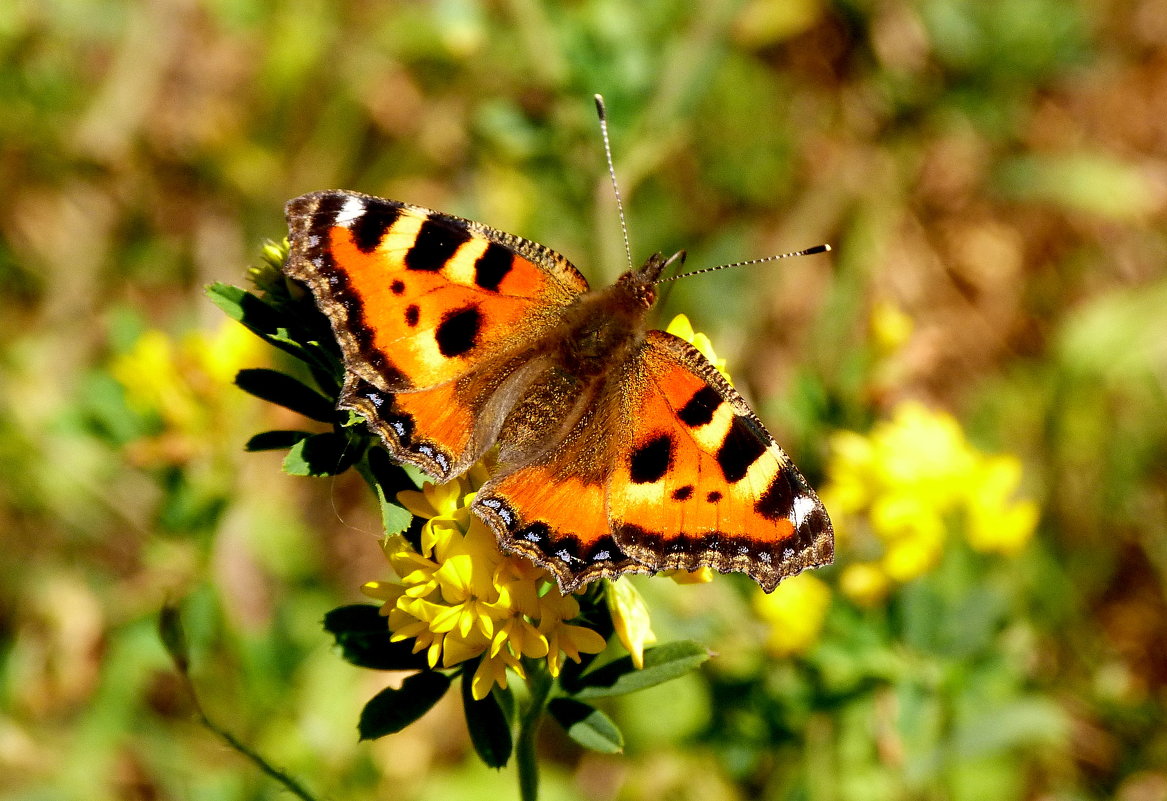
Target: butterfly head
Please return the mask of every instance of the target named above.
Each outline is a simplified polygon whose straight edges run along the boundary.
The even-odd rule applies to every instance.
[[[675,264],[683,264],[686,257],[686,251],[680,251],[667,258],[660,253],[655,253],[649,257],[640,269],[626,273],[619,281],[632,296],[637,304],[647,309],[655,303],[656,297],[655,286],[662,274],[669,268]]]

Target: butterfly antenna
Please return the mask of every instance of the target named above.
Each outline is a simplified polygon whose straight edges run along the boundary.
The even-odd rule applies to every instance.
[[[793,257],[812,255],[825,252],[829,252],[831,248],[829,244],[823,244],[802,250],[715,266],[697,270],[659,279],[653,283],[660,284],[682,278],[725,269],[758,264],[770,262]]]
[[[606,110],[602,95],[596,94],[594,96],[610,178],[617,206],[625,250],[628,262],[629,270],[633,270],[633,265],[627,225],[620,192],[615,172],[609,138]]]

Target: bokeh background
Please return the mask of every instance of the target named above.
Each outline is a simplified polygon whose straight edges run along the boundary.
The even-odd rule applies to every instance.
[[[917,401],[973,451],[1020,466],[1001,492],[1040,511],[1034,524],[1004,550],[986,555],[953,534],[936,554],[883,589],[842,584],[843,568],[887,532],[876,515],[839,516],[840,566],[819,572],[829,609],[796,643],[771,630],[806,618],[755,600],[750,583],[727,577],[697,588],[639,579],[660,637],[697,637],[720,654],[700,674],[606,707],[625,730],[625,755],[587,754],[547,725],[545,797],[599,799],[1167,799],[1167,9],[1160,0],[744,0],[674,1],[417,0],[5,0],[0,21],[0,796],[27,799],[270,799],[283,792],[199,726],[154,630],[163,603],[182,602],[207,713],[326,798],[511,797],[515,776],[475,762],[455,698],[400,735],[358,744],[354,725],[363,701],[394,678],[343,664],[319,626],[330,607],[360,601],[359,584],[387,574],[377,547],[377,506],[360,481],[284,476],[279,454],[242,452],[251,433],[304,423],[233,388],[234,370],[280,362],[203,298],[206,283],[243,281],[264,240],[283,237],[283,201],[313,189],[348,188],[440,208],[543,242],[566,254],[598,285],[626,267],[590,95],[605,93],[635,255],[686,248],[693,268],[831,242],[831,254],[679,281],[661,313],[685,312],[728,361],[733,378],[816,486],[834,486],[840,454]],[[919,437],[871,448],[895,483],[897,453],[924,460],[944,450]]]

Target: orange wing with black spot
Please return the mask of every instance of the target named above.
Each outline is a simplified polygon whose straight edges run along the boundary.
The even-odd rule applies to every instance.
[[[531,345],[556,326],[564,309],[589,288],[586,281],[569,261],[548,248],[461,218],[412,205],[350,192],[330,191],[304,195],[286,204],[292,250],[285,272],[308,284],[330,321],[344,356],[346,378],[339,406],[362,414],[399,459],[414,463],[442,481],[462,472],[492,443],[507,408],[490,406],[529,359]]]
[[[738,393],[694,347],[669,333],[650,330],[630,377],[624,411],[628,447],[617,458],[609,483],[607,508],[614,539],[629,557],[654,569],[693,569],[706,564],[717,570],[746,572],[768,592],[782,579],[808,568],[828,564],[833,556],[833,525],[817,495]]]

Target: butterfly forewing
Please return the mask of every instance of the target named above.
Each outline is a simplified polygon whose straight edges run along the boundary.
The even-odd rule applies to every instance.
[[[457,217],[415,206],[348,192],[319,192],[298,198],[287,203],[291,250],[286,272],[308,284],[331,323],[344,356],[346,375],[340,406],[361,413],[397,457],[417,465],[437,478],[445,480],[465,470],[490,445],[506,410],[491,405],[490,400],[527,361],[525,352],[558,323],[563,311],[588,285],[568,261],[547,248]]]
[[[519,350],[558,322],[556,311],[570,304],[588,286],[570,264],[553,252],[462,219],[410,205],[346,192],[323,192],[297,198],[287,205],[292,250],[287,272],[309,284],[331,320],[345,355],[347,368],[386,392],[428,388],[449,381],[507,353]],[[546,259],[537,265],[515,251],[525,244],[524,249]]]

